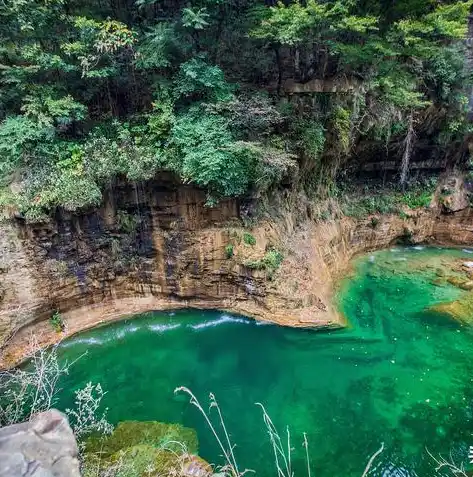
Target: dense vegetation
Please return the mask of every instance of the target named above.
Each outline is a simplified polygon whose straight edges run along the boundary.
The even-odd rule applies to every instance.
[[[358,161],[366,146],[399,161],[400,182],[406,182],[407,165],[420,138],[452,161],[460,159],[452,153],[469,130],[466,118],[469,86],[463,41],[471,1],[403,0],[313,0],[278,3],[271,0],[100,0],[7,0],[0,4],[0,175],[2,183],[1,205],[5,213],[20,213],[30,220],[40,219],[59,206],[71,210],[100,204],[103,189],[119,178],[141,182],[169,169],[184,181],[206,188],[209,205],[224,197],[249,195],[280,185],[302,188],[309,193],[326,194],[332,192],[342,164]],[[286,86],[288,78],[298,84],[320,79],[339,92],[315,90],[310,94],[289,96]]]

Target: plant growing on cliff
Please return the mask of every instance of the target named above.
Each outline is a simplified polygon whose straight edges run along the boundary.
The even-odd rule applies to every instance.
[[[243,235],[243,240],[244,244],[252,246],[256,245],[256,240],[254,236],[250,233],[248,232],[244,232]]]
[[[59,311],[55,311],[51,317],[49,318],[49,322],[51,326],[57,333],[62,333],[65,329],[65,324]]]
[[[251,260],[246,260],[244,263],[245,266],[251,269],[258,270],[266,270],[266,275],[268,279],[272,279],[275,273],[279,268],[284,260],[284,256],[282,252],[274,248],[270,248],[261,259]]]
[[[234,253],[234,248],[233,244],[227,244],[225,247],[225,255],[227,259],[229,259],[233,257]]]
[[[130,213],[125,210],[118,210],[116,216],[116,220],[119,230],[127,234],[133,234],[136,230],[136,229],[140,222],[140,218],[135,215]]]

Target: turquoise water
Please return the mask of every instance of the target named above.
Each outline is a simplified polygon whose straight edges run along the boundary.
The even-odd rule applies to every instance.
[[[264,430],[260,409],[253,403],[262,402],[282,433],[289,424],[294,450],[293,463],[297,476],[306,476],[301,433],[307,432],[313,477],[360,477],[370,456],[384,443],[385,447],[369,476],[416,476],[451,475],[446,472],[437,474],[425,449],[434,454],[451,452],[456,462],[467,464],[468,447],[473,444],[473,329],[424,310],[426,306],[459,297],[464,292],[446,283],[432,285],[440,267],[448,268],[456,260],[473,260],[473,255],[460,250],[397,248],[361,258],[355,264],[356,273],[341,284],[338,296],[340,308],[352,325],[346,330],[328,332],[292,329],[262,324],[222,312],[190,310],[152,313],[85,332],[64,342],[60,348],[61,358],[71,360],[86,352],[62,383],[59,409],[72,405],[74,390],[83,387],[88,381],[99,382],[108,393],[104,399],[111,422],[131,419],[179,422],[198,430],[200,454],[211,462],[222,463],[220,454],[203,419],[185,396],[172,394],[177,386],[188,386],[205,405],[210,391],[216,394],[236,447],[235,452],[241,467],[253,469],[260,475],[275,475],[269,442]]]

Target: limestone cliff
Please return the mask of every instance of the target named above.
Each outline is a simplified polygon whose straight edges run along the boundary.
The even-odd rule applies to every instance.
[[[444,215],[436,208],[403,215],[395,215],[359,220],[344,218],[339,220],[313,221],[301,205],[275,219],[263,220],[251,229],[242,229],[239,204],[235,201],[222,202],[217,208],[205,207],[205,193],[189,186],[176,184],[168,177],[138,187],[128,184],[119,184],[107,193],[102,208],[78,215],[60,212],[47,224],[30,225],[19,220],[2,225],[0,231],[1,262],[0,267],[0,341],[3,345],[0,365],[5,366],[22,358],[22,346],[32,330],[42,345],[101,322],[150,310],[180,307],[219,308],[290,326],[330,327],[341,326],[343,321],[331,304],[334,282],[347,268],[349,260],[357,253],[386,247],[402,238],[415,242],[433,242],[441,244],[473,244],[473,224],[469,208]],[[266,271],[249,267],[248,259],[260,259],[272,247],[283,251],[284,259],[279,269],[269,277]],[[57,334],[47,320],[56,309],[66,321],[66,332]],[[247,230],[255,237],[256,243],[247,245],[240,239]]]

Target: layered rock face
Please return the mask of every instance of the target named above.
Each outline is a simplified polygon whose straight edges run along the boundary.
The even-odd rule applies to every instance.
[[[0,343],[4,344],[0,365],[7,366],[21,358],[28,335],[33,331],[40,344],[49,344],[67,335],[105,321],[144,311],[181,307],[219,308],[290,326],[334,327],[343,325],[331,302],[334,281],[347,270],[349,260],[357,253],[386,247],[400,239],[415,242],[430,242],[448,245],[473,243],[473,223],[468,209],[445,215],[438,210],[425,210],[401,217],[396,215],[356,220],[347,218],[317,222],[311,220],[299,210],[281,215],[279,219],[262,221],[250,230],[256,241],[253,245],[244,244],[238,202],[224,201],[216,208],[205,207],[205,193],[192,187],[176,184],[169,177],[143,186],[118,185],[106,193],[102,208],[78,215],[59,213],[51,223],[30,226],[19,221],[0,226],[0,244],[2,259],[0,266]],[[260,260],[272,247],[282,251],[285,256],[280,268],[271,276],[264,270],[247,266],[249,260]],[[57,334],[47,321],[56,309],[66,322],[66,332]]]
[[[0,477],[80,477],[77,444],[67,419],[63,414],[56,410],[50,410],[35,416],[31,421],[0,428]]]

